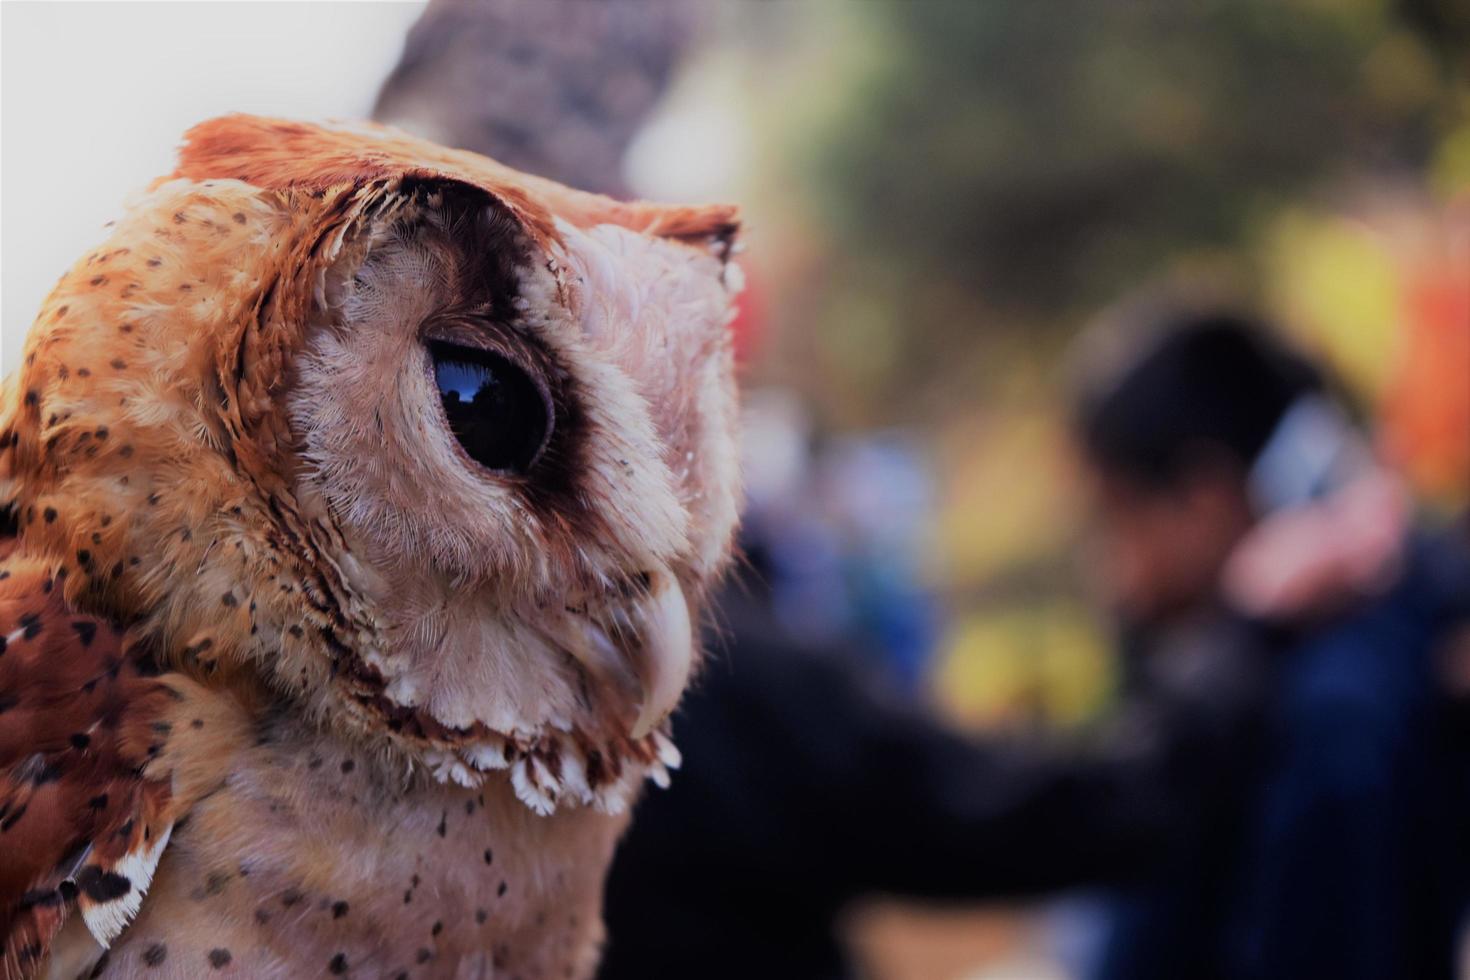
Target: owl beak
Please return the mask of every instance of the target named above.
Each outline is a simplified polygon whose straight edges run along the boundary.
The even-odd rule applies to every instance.
[[[577,616],[576,626],[561,636],[561,645],[596,676],[639,707],[630,731],[632,739],[642,739],[667,717],[677,704],[688,681],[693,661],[694,640],[686,597],[675,576],[664,568],[649,574],[649,589],[607,626],[593,618]]]
[[[631,733],[635,740],[643,738],[674,710],[687,684],[693,660],[693,636],[686,597],[674,576],[665,570],[654,575],[649,595],[641,602],[642,644],[634,659],[634,668],[639,678],[643,696],[641,707]]]

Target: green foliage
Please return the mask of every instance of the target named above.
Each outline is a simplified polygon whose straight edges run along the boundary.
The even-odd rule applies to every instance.
[[[987,305],[1019,312],[1012,322],[1056,315],[1099,302],[1156,269],[1178,250],[1230,246],[1249,230],[1254,219],[1324,175],[1364,169],[1420,169],[1433,148],[1446,68],[1379,0],[926,0],[854,4],[847,8],[870,23],[880,55],[866,75],[853,81],[843,114],[831,121],[811,157],[823,215],[854,269],[885,268],[886,280],[964,289]],[[904,332],[953,329],[909,319]]]

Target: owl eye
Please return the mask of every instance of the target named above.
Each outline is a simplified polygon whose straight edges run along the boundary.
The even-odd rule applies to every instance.
[[[431,340],[427,346],[432,360],[434,377],[449,426],[465,452],[479,464],[496,471],[523,473],[537,460],[546,446],[552,429],[552,410],[548,395],[522,368],[494,352]]]

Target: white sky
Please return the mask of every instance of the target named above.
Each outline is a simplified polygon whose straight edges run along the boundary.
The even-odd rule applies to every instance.
[[[165,2],[47,3],[7,1],[0,4],[0,341],[0,377],[17,365],[25,332],[56,279],[103,234],[101,225],[117,216],[126,197],[172,167],[172,154],[183,131],[198,121],[234,110],[307,119],[367,116],[379,84],[398,58],[406,31],[421,10],[422,2],[169,3]]]

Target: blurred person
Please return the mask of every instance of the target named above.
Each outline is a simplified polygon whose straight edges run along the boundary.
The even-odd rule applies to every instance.
[[[601,977],[844,977],[856,975],[840,940],[841,913],[854,901],[877,893],[944,902],[1037,895],[1079,885],[1140,880],[1172,841],[1221,808],[1215,788],[1258,715],[1256,674],[1239,645],[1193,650],[1191,671],[1172,671],[1083,741],[962,737],[900,694],[890,666],[864,654],[850,631],[816,631],[793,621],[792,608],[776,594],[789,587],[792,542],[813,539],[801,414],[782,399],[758,399],[747,437],[765,447],[746,467],[751,503],[742,532],[747,571],[719,597],[719,625],[708,637],[717,656],[673,721],[685,763],[670,788],[646,797],[616,859],[606,898],[609,936]]]
[[[1244,697],[1236,678],[1190,679],[1169,695],[1124,712],[1108,735],[1083,746],[969,739],[951,730],[893,688],[847,648],[804,644],[783,629],[762,576],[767,560],[759,543],[746,538],[749,572],[718,599],[724,629],[710,636],[716,657],[675,716],[674,733],[686,761],[668,789],[647,795],[617,854],[606,897],[608,941],[600,977],[800,978],[814,980],[857,976],[840,939],[842,913],[857,899],[882,894],[943,902],[1039,895],[1076,885],[1136,880],[1147,871],[1164,842],[1198,819],[1194,799],[1208,799],[1212,768],[1224,763]]]
[[[1120,330],[1098,334],[1123,342],[1117,358],[1084,346],[1103,367],[1083,382],[1075,422],[1096,503],[1096,571],[1124,625],[1130,662],[1139,671],[1168,669],[1181,652],[1219,644],[1222,637],[1250,636],[1268,673],[1263,725],[1219,776],[1225,807],[1170,843],[1144,884],[1119,892],[1110,940],[1095,975],[1106,978],[1428,978],[1453,976],[1452,949],[1464,873],[1440,688],[1432,653],[1462,613],[1467,577],[1463,550],[1413,530],[1404,493],[1381,471],[1312,364],[1277,341],[1271,327],[1239,312],[1135,307]]]
[[[756,517],[747,524],[748,576],[722,595],[723,650],[674,721],[687,763],[671,788],[645,799],[608,882],[608,945],[602,977],[847,977],[855,974],[839,942],[839,914],[855,899],[878,893],[939,901],[1031,896],[1092,884],[1117,888],[1107,950],[1090,972],[1105,978],[1448,977],[1459,861],[1434,743],[1435,687],[1424,653],[1445,616],[1447,584],[1464,583],[1465,571],[1409,537],[1404,502],[1330,405],[1316,371],[1243,319],[1180,317],[1082,397],[1078,429],[1097,487],[1102,573],[1127,624],[1130,679],[1118,710],[1086,740],[962,738],[872,678],[848,649],[801,642],[783,627],[769,594],[770,540],[783,534]],[[1286,550],[1294,560],[1265,584],[1249,571]],[[1370,518],[1325,537],[1310,532],[1345,515]],[[1270,477],[1249,471],[1266,456],[1288,460]]]

